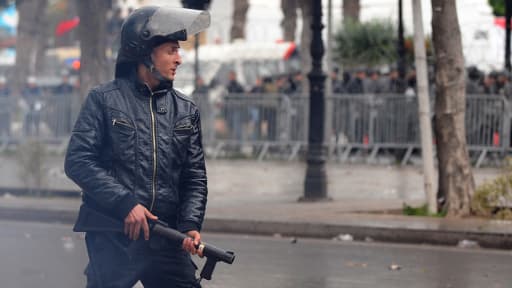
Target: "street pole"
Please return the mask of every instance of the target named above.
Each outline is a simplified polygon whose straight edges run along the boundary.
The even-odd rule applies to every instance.
[[[194,73],[194,90],[198,91],[197,90],[198,86],[199,70],[199,34],[197,34],[195,35],[194,44],[195,54]]]
[[[430,118],[430,113],[427,64],[426,58],[425,43],[422,14],[421,0],[413,0],[412,6],[413,10],[414,34],[415,64],[416,64],[417,82],[418,97],[422,152],[424,176],[424,186],[428,207],[428,211],[431,215],[437,212],[436,194],[434,188],[434,166],[433,157],[432,130]]]
[[[299,199],[301,201],[323,201],[328,200],[327,193],[327,177],[325,169],[326,148],[324,144],[324,120],[325,105],[324,90],[326,77],[322,69],[322,58],[324,54],[324,49],[321,31],[324,27],[321,22],[322,12],[321,1],[312,0],[312,39],[311,43],[312,69],[308,76],[310,84],[309,138],[308,136],[307,165],[305,183],[304,196]]]
[[[332,0],[328,0],[327,29],[327,43],[326,64],[327,76],[326,89],[327,93],[326,106],[325,133],[325,141],[329,147],[328,152],[328,157],[332,154],[333,149],[334,151],[334,146],[331,140],[332,133],[333,101],[332,99],[333,95],[333,82],[331,77],[331,73],[333,73],[332,48]]]
[[[505,0],[505,26],[506,30],[505,39],[505,69],[510,72],[511,70],[511,59],[510,55],[511,27],[512,5],[512,0]]]
[[[405,49],[404,37],[403,18],[403,9],[402,0],[398,0],[398,41],[397,45],[398,63],[397,68],[399,72],[400,79],[405,79],[406,72]]]
[[[181,0],[181,2],[184,8],[192,9],[197,10],[206,10],[208,9],[210,4],[210,0]],[[194,90],[197,90],[197,84],[199,76],[199,50],[198,52],[199,44],[199,34],[196,34],[194,40],[195,57],[194,68]]]

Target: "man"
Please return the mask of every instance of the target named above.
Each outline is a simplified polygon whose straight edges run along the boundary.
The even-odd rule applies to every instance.
[[[229,93],[243,93],[245,92],[243,87],[242,86],[238,81],[236,72],[232,70],[232,71],[229,72],[228,77],[228,83],[226,87],[226,89],[228,92]]]
[[[124,22],[121,32],[121,45],[116,63],[115,80],[92,89],[84,103],[72,133],[65,161],[65,173],[83,189],[83,205],[124,221],[124,233],[112,232],[86,232],[86,243],[90,262],[86,269],[87,287],[131,287],[140,280],[145,288],[158,287],[200,287],[195,280],[195,267],[189,255],[198,253],[195,247],[201,242],[200,232],[205,212],[207,191],[206,174],[201,138],[200,114],[192,101],[172,88],[172,84],[181,61],[179,42],[209,26],[210,18],[208,12],[193,10],[151,6],[135,10]],[[167,222],[169,226],[189,235],[180,246],[150,233],[148,222],[158,219]]]
[[[407,84],[404,79],[400,78],[399,72],[397,67],[393,66],[391,69],[389,76],[387,80],[387,88],[385,89],[385,93],[401,94],[405,93],[406,87],[407,89]]]
[[[240,142],[242,141],[244,120],[243,118],[242,111],[240,111],[240,103],[242,95],[245,91],[241,84],[237,81],[237,75],[235,71],[231,70],[228,75],[228,82],[226,88],[228,94],[225,99],[228,103],[224,109],[225,116],[229,125],[230,133],[231,138]]]
[[[0,76],[0,133],[0,137],[7,137],[11,135],[11,111],[12,109],[10,103],[10,99],[11,91],[7,85],[5,76]]]
[[[209,87],[205,84],[204,79],[200,76],[199,75],[196,82],[196,86],[193,92],[193,94],[200,94],[204,96],[208,94],[209,90]]]
[[[374,69],[368,69],[367,71],[367,75],[368,77],[364,80],[363,84],[365,93],[374,94],[382,93],[381,92],[382,88],[380,84],[381,84],[379,71]]]
[[[346,92],[350,94],[362,94],[366,93],[364,85],[364,82],[366,78],[366,71],[362,68],[358,68],[355,73],[355,77],[351,79],[351,81],[347,84],[346,88]]]
[[[476,66],[471,66],[466,69],[466,93],[469,94],[478,94],[482,92],[479,83],[482,77],[482,73],[480,72]]]
[[[34,76],[29,76],[25,86],[22,90],[22,96],[25,101],[27,106],[27,110],[25,114],[23,126],[25,136],[39,136],[41,116],[42,112],[43,104],[43,97],[41,88],[38,85]]]

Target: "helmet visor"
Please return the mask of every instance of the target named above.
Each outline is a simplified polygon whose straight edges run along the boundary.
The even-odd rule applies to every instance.
[[[188,36],[193,35],[202,31],[209,27],[210,23],[210,15],[208,11],[169,7],[162,6],[164,7],[159,7],[149,20],[146,27],[150,32],[152,36],[164,36],[172,34],[179,31],[185,30]]]

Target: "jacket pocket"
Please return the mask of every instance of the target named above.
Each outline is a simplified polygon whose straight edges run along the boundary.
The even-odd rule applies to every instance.
[[[181,163],[186,160],[187,149],[190,144],[190,138],[194,131],[194,126],[193,126],[191,117],[186,117],[176,122],[173,127],[173,143],[176,159]]]
[[[191,117],[185,117],[185,118],[178,121],[174,124],[173,131],[173,137],[180,142],[184,143],[188,143],[188,140],[191,135],[194,131],[194,125],[193,125]]]
[[[111,124],[111,130],[112,152],[114,159],[125,161],[135,161],[135,153],[136,131],[135,127],[132,121],[126,116],[117,111],[112,113]]]
[[[192,133],[194,129],[194,127],[191,121],[191,117],[187,117],[186,119],[183,119],[178,122],[175,124],[173,129],[175,137],[176,136],[190,136]]]

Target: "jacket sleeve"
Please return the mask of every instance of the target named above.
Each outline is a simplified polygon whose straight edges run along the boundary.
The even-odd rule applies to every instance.
[[[105,148],[105,129],[108,119],[105,119],[104,107],[101,102],[101,94],[92,89],[82,107],[71,136],[65,159],[65,173],[72,180],[82,189],[84,194],[96,202],[108,211],[112,211],[112,215],[124,219],[135,205],[137,205],[137,201],[134,196],[109,173],[103,166],[100,159],[101,150]]]
[[[190,139],[190,143],[187,149],[187,160],[180,179],[180,206],[177,227],[179,231],[184,232],[193,230],[200,231],[202,227],[202,223],[204,219],[207,199],[207,180],[205,162],[203,151],[201,129],[199,112],[196,111],[193,121],[193,131]]]

